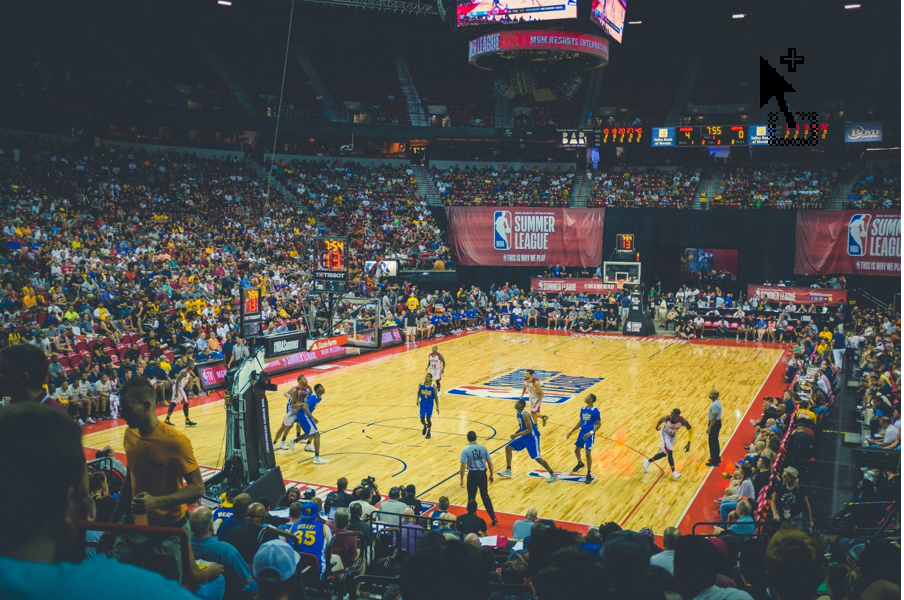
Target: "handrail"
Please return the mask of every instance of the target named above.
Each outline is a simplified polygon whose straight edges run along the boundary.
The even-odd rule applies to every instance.
[[[127,534],[156,535],[171,537],[178,537],[181,551],[182,573],[186,574],[191,572],[189,561],[189,538],[187,532],[182,528],[151,526],[91,521],[80,521],[76,524],[80,531],[101,531],[110,533]]]
[[[714,521],[710,522],[698,522],[693,525],[691,535],[697,535],[697,526],[718,526],[723,527],[727,531],[729,527],[739,523],[735,522]],[[752,535],[761,535],[765,532],[761,530],[768,527],[771,528],[777,528],[774,521],[766,519],[758,521],[754,520],[752,524],[755,526],[755,533]],[[749,521],[741,524],[750,525]],[[703,535],[709,535],[707,534],[700,534]]]

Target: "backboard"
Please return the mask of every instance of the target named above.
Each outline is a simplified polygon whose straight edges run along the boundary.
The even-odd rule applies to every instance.
[[[605,283],[617,284],[621,283],[634,284],[639,284],[641,279],[641,262],[628,262],[606,261],[603,264],[603,279]]]

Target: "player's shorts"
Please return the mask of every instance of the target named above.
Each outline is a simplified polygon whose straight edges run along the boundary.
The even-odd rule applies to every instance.
[[[184,404],[188,402],[188,397],[185,389],[177,386],[174,390],[171,400],[171,404],[177,404],[179,403]]]
[[[422,401],[419,405],[419,413],[420,417],[432,417],[434,406],[434,402],[426,402]]]
[[[530,400],[530,412],[539,414],[541,412],[542,404],[542,398],[537,400]]]
[[[442,375],[442,371],[435,371],[431,370],[430,372],[431,376],[434,381],[441,381]]]
[[[667,453],[672,452],[676,438],[674,437],[661,435],[662,442],[660,446],[660,450]]]
[[[413,327],[409,326],[405,328],[405,331],[406,335],[412,335],[412,336],[417,334],[417,327],[415,326]]]
[[[296,422],[300,424],[305,435],[310,436],[315,434],[319,432],[317,426],[305,412],[299,411]]]
[[[532,435],[526,435],[510,441],[508,445],[515,451],[527,450],[529,456],[533,459],[541,458],[541,455],[539,443],[539,438]]]
[[[298,412],[300,411],[292,411],[287,413],[287,414],[284,418],[283,423],[282,423],[284,427],[290,427],[297,422]]]
[[[586,435],[586,432],[581,431],[578,433],[578,437],[575,443],[575,447],[579,449],[584,448],[582,449],[591,450],[595,440],[595,434],[591,434],[589,438],[584,439],[584,435]]]

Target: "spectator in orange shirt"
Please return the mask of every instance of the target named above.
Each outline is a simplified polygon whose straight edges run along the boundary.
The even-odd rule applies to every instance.
[[[123,442],[127,459],[128,470],[112,520],[117,523],[129,507],[136,523],[162,527],[182,528],[190,536],[190,526],[186,516],[186,504],[195,501],[203,495],[205,488],[189,439],[172,427],[161,423],[156,414],[156,390],[145,377],[134,377],[124,383],[120,392],[120,402],[122,417],[128,425]],[[170,579],[195,585],[216,579],[223,572],[221,568],[199,570],[191,556],[188,563],[192,569],[192,573],[183,573],[179,538],[175,536],[164,540],[133,534],[118,537],[113,548],[113,556],[121,561],[150,568]]]

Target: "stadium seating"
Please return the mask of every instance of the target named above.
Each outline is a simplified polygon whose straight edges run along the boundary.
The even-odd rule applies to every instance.
[[[489,167],[476,168],[431,169],[431,176],[445,205],[551,206],[568,206],[574,174],[569,172],[542,170],[535,168],[530,171]]]
[[[681,169],[673,170],[621,170],[601,171],[593,177],[588,206],[594,207],[643,208],[690,208],[699,183],[700,177],[698,172]]]

